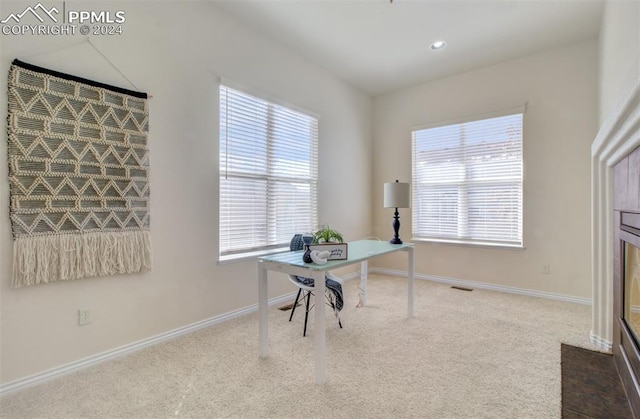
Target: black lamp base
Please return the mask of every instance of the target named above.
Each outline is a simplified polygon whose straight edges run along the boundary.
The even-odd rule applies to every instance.
[[[399,237],[399,230],[400,226],[398,209],[396,208],[395,207],[394,218],[392,224],[394,231],[394,236],[390,241],[391,244],[401,244],[403,243],[401,239]]]

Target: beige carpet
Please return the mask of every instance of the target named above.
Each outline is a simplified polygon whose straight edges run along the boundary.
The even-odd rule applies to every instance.
[[[344,329],[340,329],[327,309],[327,349],[329,356],[326,386],[314,386],[312,315],[307,338],[302,337],[303,311],[296,312],[293,323],[288,322],[289,313],[272,308],[269,313],[271,358],[264,360],[259,358],[257,314],[234,320],[38,386],[4,396],[0,401],[0,417],[5,418],[157,418],[180,417],[207,418],[407,418],[561,418],[561,342],[589,348],[590,306],[477,290],[468,292],[425,281],[416,281],[416,317],[410,320],[406,319],[406,279],[372,275],[369,284],[369,306],[357,309],[357,280],[345,283],[346,302],[342,317]]]

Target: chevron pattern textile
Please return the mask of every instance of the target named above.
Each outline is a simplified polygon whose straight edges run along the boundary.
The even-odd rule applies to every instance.
[[[72,76],[14,60],[9,72],[8,91],[8,150],[10,197],[10,214],[14,244],[12,287],[19,287],[64,280],[147,271],[151,268],[149,188],[148,112],[147,95]]]

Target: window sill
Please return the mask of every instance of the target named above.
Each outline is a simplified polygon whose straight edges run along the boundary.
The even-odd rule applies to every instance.
[[[289,251],[289,247],[283,247],[279,248],[243,253],[233,255],[225,256],[219,256],[217,264],[218,266],[254,260],[258,257],[278,253]]]
[[[524,245],[502,244],[498,243],[486,242],[470,242],[458,240],[436,239],[416,238],[412,238],[411,241],[418,243],[432,243],[439,244],[460,246],[469,247],[473,247],[488,248],[506,250],[525,250]]]

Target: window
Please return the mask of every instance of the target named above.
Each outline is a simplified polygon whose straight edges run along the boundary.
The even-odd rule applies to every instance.
[[[412,212],[413,236],[415,240],[427,240],[522,247],[522,135],[523,113],[518,113],[493,118],[412,131]]]
[[[318,123],[317,118],[221,85],[220,94],[220,260],[229,259],[287,246],[295,233],[310,231],[317,225],[317,157]]]

